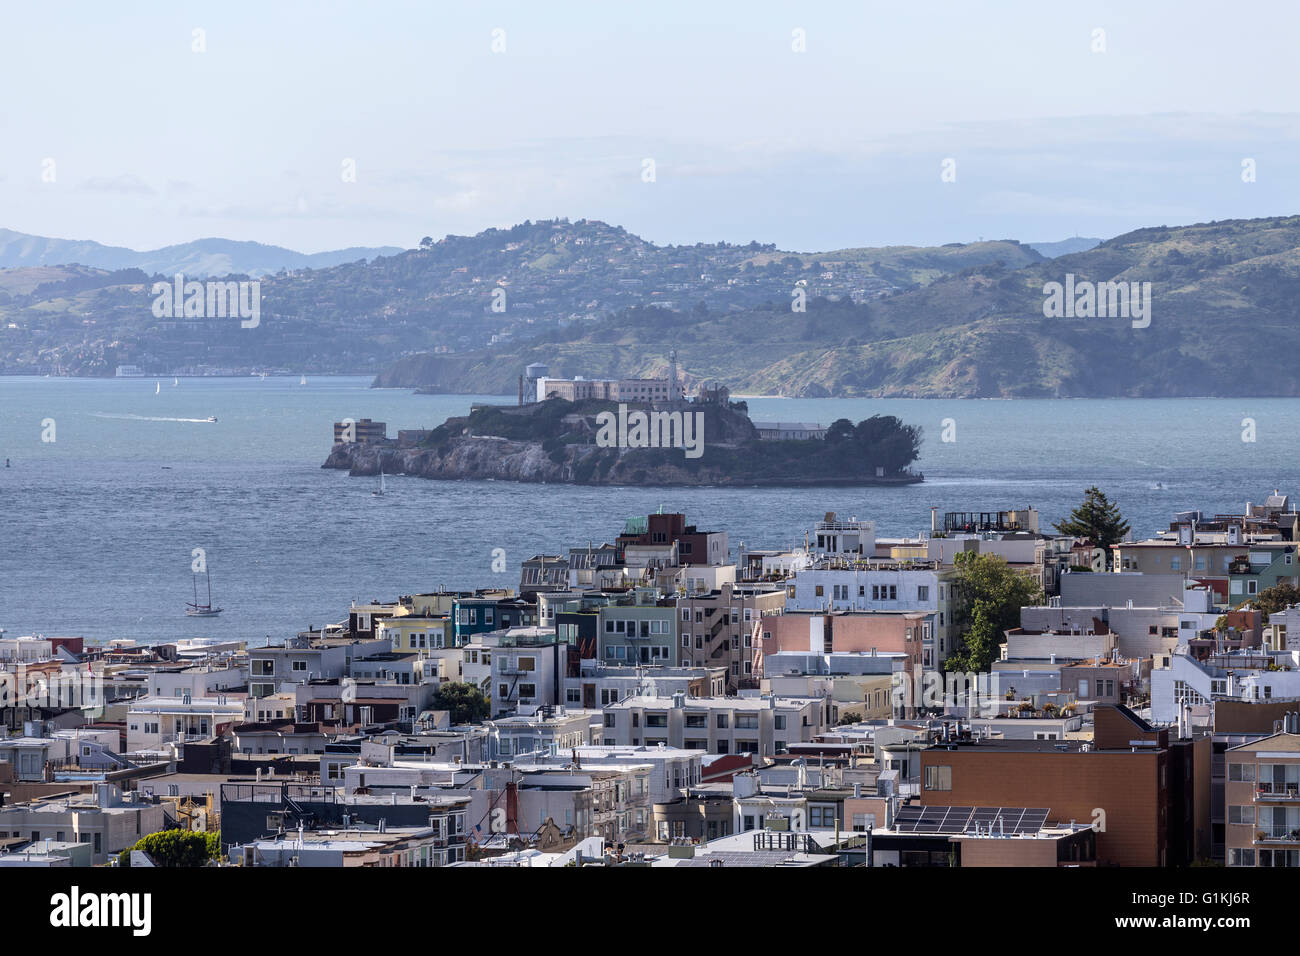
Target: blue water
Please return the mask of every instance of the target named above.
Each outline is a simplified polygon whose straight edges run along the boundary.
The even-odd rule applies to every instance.
[[[402,390],[370,390],[368,378],[186,379],[155,394],[155,379],[91,380],[0,377],[0,456],[13,464],[0,470],[0,625],[11,635],[35,633],[153,641],[203,636],[262,641],[345,618],[348,602],[435,589],[517,584],[519,560],[615,537],[627,516],[678,509],[703,528],[728,530],[733,548],[792,546],[827,510],[874,520],[881,535],[913,533],[929,527],[929,508],[967,511],[1037,506],[1045,526],[1067,513],[1090,483],[1104,487],[1141,535],[1161,529],[1175,510],[1238,511],[1275,489],[1300,491],[1294,436],[1300,433],[1300,399],[987,401],[750,399],[750,413],[757,420],[820,421],[891,413],[924,428],[923,485],[864,489],[640,489],[389,479],[387,497],[372,498],[373,481],[319,468],[332,442],[331,422],[349,416],[385,420],[390,428],[433,426],[477,400],[506,401],[479,396],[418,396]],[[227,610],[217,619],[184,617],[191,590],[191,548],[207,550],[215,602]],[[492,573],[492,550],[505,548],[509,572]],[[1240,441],[1244,417],[1255,419],[1257,442]],[[941,442],[944,418],[954,419],[956,442]],[[55,442],[41,441],[45,419],[53,419]]]

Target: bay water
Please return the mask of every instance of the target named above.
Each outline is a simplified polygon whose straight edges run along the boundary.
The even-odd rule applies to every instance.
[[[36,633],[152,642],[190,637],[236,638],[258,644],[346,618],[348,603],[422,591],[517,585],[521,560],[615,538],[627,517],[678,510],[701,528],[728,530],[732,549],[796,546],[826,511],[875,521],[878,535],[914,534],[930,527],[930,511],[993,511],[1034,506],[1046,531],[1080,501],[1085,487],[1096,483],[1117,502],[1138,536],[1164,529],[1178,509],[1233,514],[1275,490],[1300,492],[1295,436],[1300,434],[1300,399],[1041,400],[747,399],[754,420],[822,423],[888,413],[923,428],[922,485],[885,488],[642,488],[441,481],[389,476],[386,496],[373,497],[374,480],[323,469],[335,420],[368,417],[398,428],[433,427],[477,401],[509,402],[501,396],[418,396],[406,390],[370,390],[370,377],[271,378],[93,379],[2,377],[0,386],[0,507],[0,626],[11,636]],[[183,613],[192,596],[191,557],[194,548],[206,551],[219,618],[193,619]],[[493,572],[493,552],[504,548],[507,571]]]

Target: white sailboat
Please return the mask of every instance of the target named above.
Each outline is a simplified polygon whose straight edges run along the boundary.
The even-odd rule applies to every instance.
[[[303,376],[300,379],[300,385],[306,385],[307,381],[305,375],[301,375]]]
[[[174,377],[173,383],[173,387],[178,387],[179,383],[178,377]]]
[[[378,487],[372,491],[372,496],[379,497],[386,495],[386,485],[383,472],[381,466],[378,478],[379,478]]]
[[[213,606],[211,600],[210,569],[205,567],[207,582],[207,602],[203,604],[198,603],[197,586],[197,578],[193,575],[194,595],[194,603],[186,603],[186,616],[202,617],[215,616],[222,612],[223,608]]]
[[[161,388],[160,381],[156,381],[156,390],[155,394],[160,394]]]

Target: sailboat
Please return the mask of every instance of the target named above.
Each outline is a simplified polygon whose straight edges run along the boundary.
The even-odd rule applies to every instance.
[[[379,476],[378,487],[372,491],[372,496],[378,497],[386,495],[386,486],[381,465]]]
[[[161,388],[160,381],[156,381],[156,390],[155,394],[160,394]]]
[[[300,385],[304,385],[308,384],[306,379],[305,374],[301,376],[300,381]]]
[[[174,377],[173,383],[173,387],[178,387],[179,383],[178,377]]]
[[[212,606],[211,600],[210,569],[205,567],[205,571],[207,583],[207,603],[201,605],[198,601],[196,576],[193,577],[194,593],[194,603],[186,603],[186,616],[202,617],[216,616],[222,612],[223,608]]]

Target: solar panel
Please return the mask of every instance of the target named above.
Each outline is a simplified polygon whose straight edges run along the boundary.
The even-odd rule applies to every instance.
[[[1038,832],[1044,825],[1051,810],[1045,808],[942,806],[906,806],[899,809],[895,822],[895,830],[899,832],[930,834],[953,834],[971,832],[978,826],[981,830],[1008,834]]]

